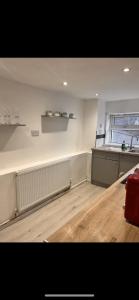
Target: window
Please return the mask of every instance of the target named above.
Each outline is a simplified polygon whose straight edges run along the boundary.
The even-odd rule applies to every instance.
[[[125,143],[130,145],[132,136],[133,138],[133,142],[132,144],[136,146],[139,146],[139,113],[128,113],[130,114],[124,113],[121,113],[117,114],[110,114],[107,119],[107,123],[110,125],[106,124],[107,129],[106,134],[107,132],[107,142],[115,144],[122,144],[123,141],[125,141]]]

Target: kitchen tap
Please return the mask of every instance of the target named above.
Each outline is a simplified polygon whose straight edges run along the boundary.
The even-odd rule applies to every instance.
[[[129,147],[131,151],[133,147],[133,145],[132,147],[133,139],[134,136],[132,136],[131,139],[130,147]]]
[[[133,138],[136,137],[136,138],[138,142],[139,136],[133,136],[131,138],[131,142],[129,147],[130,151],[135,147],[132,146],[133,142]]]

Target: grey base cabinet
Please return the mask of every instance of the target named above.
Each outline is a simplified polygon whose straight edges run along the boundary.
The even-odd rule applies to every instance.
[[[115,154],[116,153],[111,153],[104,151],[94,151],[92,154],[92,169],[91,182],[94,184],[106,187],[110,186],[111,184],[117,180],[119,172],[119,155]]]
[[[117,180],[118,176],[118,167],[119,169],[118,161],[114,161],[106,159],[96,157],[94,160],[93,164],[93,168],[92,181],[97,184],[103,186],[108,186],[110,185]]]
[[[106,187],[110,186],[113,183],[120,177],[132,168],[137,164],[139,163],[139,155],[131,155],[127,153],[114,153],[114,152],[98,150],[92,149],[92,157],[91,178],[91,183],[94,184],[101,186]]]
[[[125,173],[135,166],[135,165],[139,163],[139,156],[132,156],[127,154],[123,155],[121,153],[120,157],[119,168],[120,173]]]

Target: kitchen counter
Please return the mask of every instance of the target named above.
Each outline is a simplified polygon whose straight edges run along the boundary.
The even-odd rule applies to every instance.
[[[119,153],[125,155],[125,154],[128,155],[126,154],[133,156],[139,156],[139,152],[129,152],[129,150],[124,150],[124,151],[119,147],[120,148],[116,147],[106,146],[101,146],[99,147],[95,147],[91,149],[93,150],[97,150],[109,152],[115,153]]]
[[[130,174],[133,173],[135,168],[139,168],[139,164],[138,164],[123,176],[114,183],[99,196],[97,202],[86,208],[79,213],[60,229],[48,238],[48,242],[139,242],[139,228],[126,222],[124,215],[125,194],[126,195],[125,189],[125,185],[120,182]]]
[[[54,163],[54,164],[58,162],[63,161],[67,159],[71,159],[73,157],[77,155],[77,156],[83,154],[89,153],[91,152],[83,151],[78,151],[80,152],[68,153],[70,154],[54,157],[42,157],[42,159],[40,160],[36,158],[36,160],[35,161],[31,161],[27,163],[22,164],[20,163],[16,166],[8,167],[6,166],[2,168],[0,168],[0,176],[7,175],[7,174],[19,172],[29,168],[29,169],[32,168],[36,167],[36,168],[41,165],[50,165]],[[13,163],[14,165],[14,160]]]

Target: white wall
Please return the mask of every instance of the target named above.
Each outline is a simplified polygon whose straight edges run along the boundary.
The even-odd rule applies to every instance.
[[[106,102],[106,112],[109,113],[121,113],[126,112],[124,113],[129,112],[139,112],[139,99],[132,99],[128,100],[120,100],[116,101]]]
[[[98,101],[95,99],[84,100],[76,99],[64,93],[52,92],[40,89],[1,78],[0,79],[0,113],[4,114],[5,112],[11,113],[19,112],[21,123],[27,124],[27,126],[14,128],[0,126],[0,168],[13,167],[33,161],[41,160],[43,158],[53,158],[71,153],[89,150],[95,145],[95,141],[97,122],[97,117]],[[41,116],[47,110],[74,112],[77,117],[77,120],[70,120],[66,121],[62,120],[55,120],[45,119],[45,121],[41,121]],[[40,135],[35,137],[31,137],[31,129],[40,131]]]
[[[29,162],[31,160],[41,159],[42,157],[50,157],[61,156],[69,153],[81,151],[84,147],[83,142],[83,101],[79,99],[75,99],[63,93],[54,93],[22,84],[0,78],[0,112],[3,113],[7,112],[12,113],[16,111],[20,113],[22,123],[26,123],[27,127],[16,127],[18,128],[4,127],[0,127],[0,164],[1,168],[6,166],[10,167]],[[45,113],[46,110],[49,110],[73,112],[77,116],[77,120],[69,120],[64,122],[64,120],[53,120],[53,124],[46,118],[43,125],[45,133],[42,132],[41,121],[41,115]],[[40,135],[35,137],[31,137],[31,129],[40,130]]]
[[[106,105],[105,101],[99,99],[98,101],[97,108],[98,111],[97,116],[97,133],[99,134],[104,133],[105,125],[105,109]]]
[[[105,102],[99,99],[91,99],[87,100],[84,100],[84,144],[88,152],[89,151],[90,151],[92,147],[94,147],[95,146],[95,142],[96,132],[97,130],[97,134],[102,134],[104,133],[105,125]],[[104,141],[105,140],[101,139],[96,141],[96,146],[98,146],[102,145]]]
[[[88,151],[90,151],[93,146],[94,148],[95,144],[96,133],[97,125],[97,118],[98,100],[96,99],[90,99],[88,100],[84,100],[84,118],[83,135],[84,139],[83,141],[84,145],[84,149],[85,149]]]
[[[27,165],[32,162],[37,162],[42,160],[60,157],[76,153],[90,150],[95,144],[97,122],[98,102],[96,99],[86,100],[74,99],[74,98],[63,93],[55,93],[50,92],[23,84],[21,84],[0,78],[0,114],[20,112],[20,122],[27,124],[27,126],[14,128],[0,126],[0,171],[7,168],[19,168],[23,165]],[[15,182],[14,173],[2,176],[0,176],[0,188],[1,192],[0,197],[0,223],[10,219],[14,215],[16,207],[16,201]],[[71,157],[71,170],[72,186],[77,184],[81,181],[86,179],[90,180],[91,172],[91,153],[88,157],[86,154],[80,154]],[[62,111],[73,112],[78,119],[65,121],[60,119],[54,120],[46,119],[42,121],[41,116],[47,110]],[[40,135],[35,137],[31,137],[31,130],[39,130]]]
[[[97,110],[97,134],[104,134],[105,132],[105,111],[106,105],[105,101],[99,99],[98,101]],[[104,139],[103,138],[101,139],[97,139],[96,144],[96,146],[100,146],[104,143]]]

